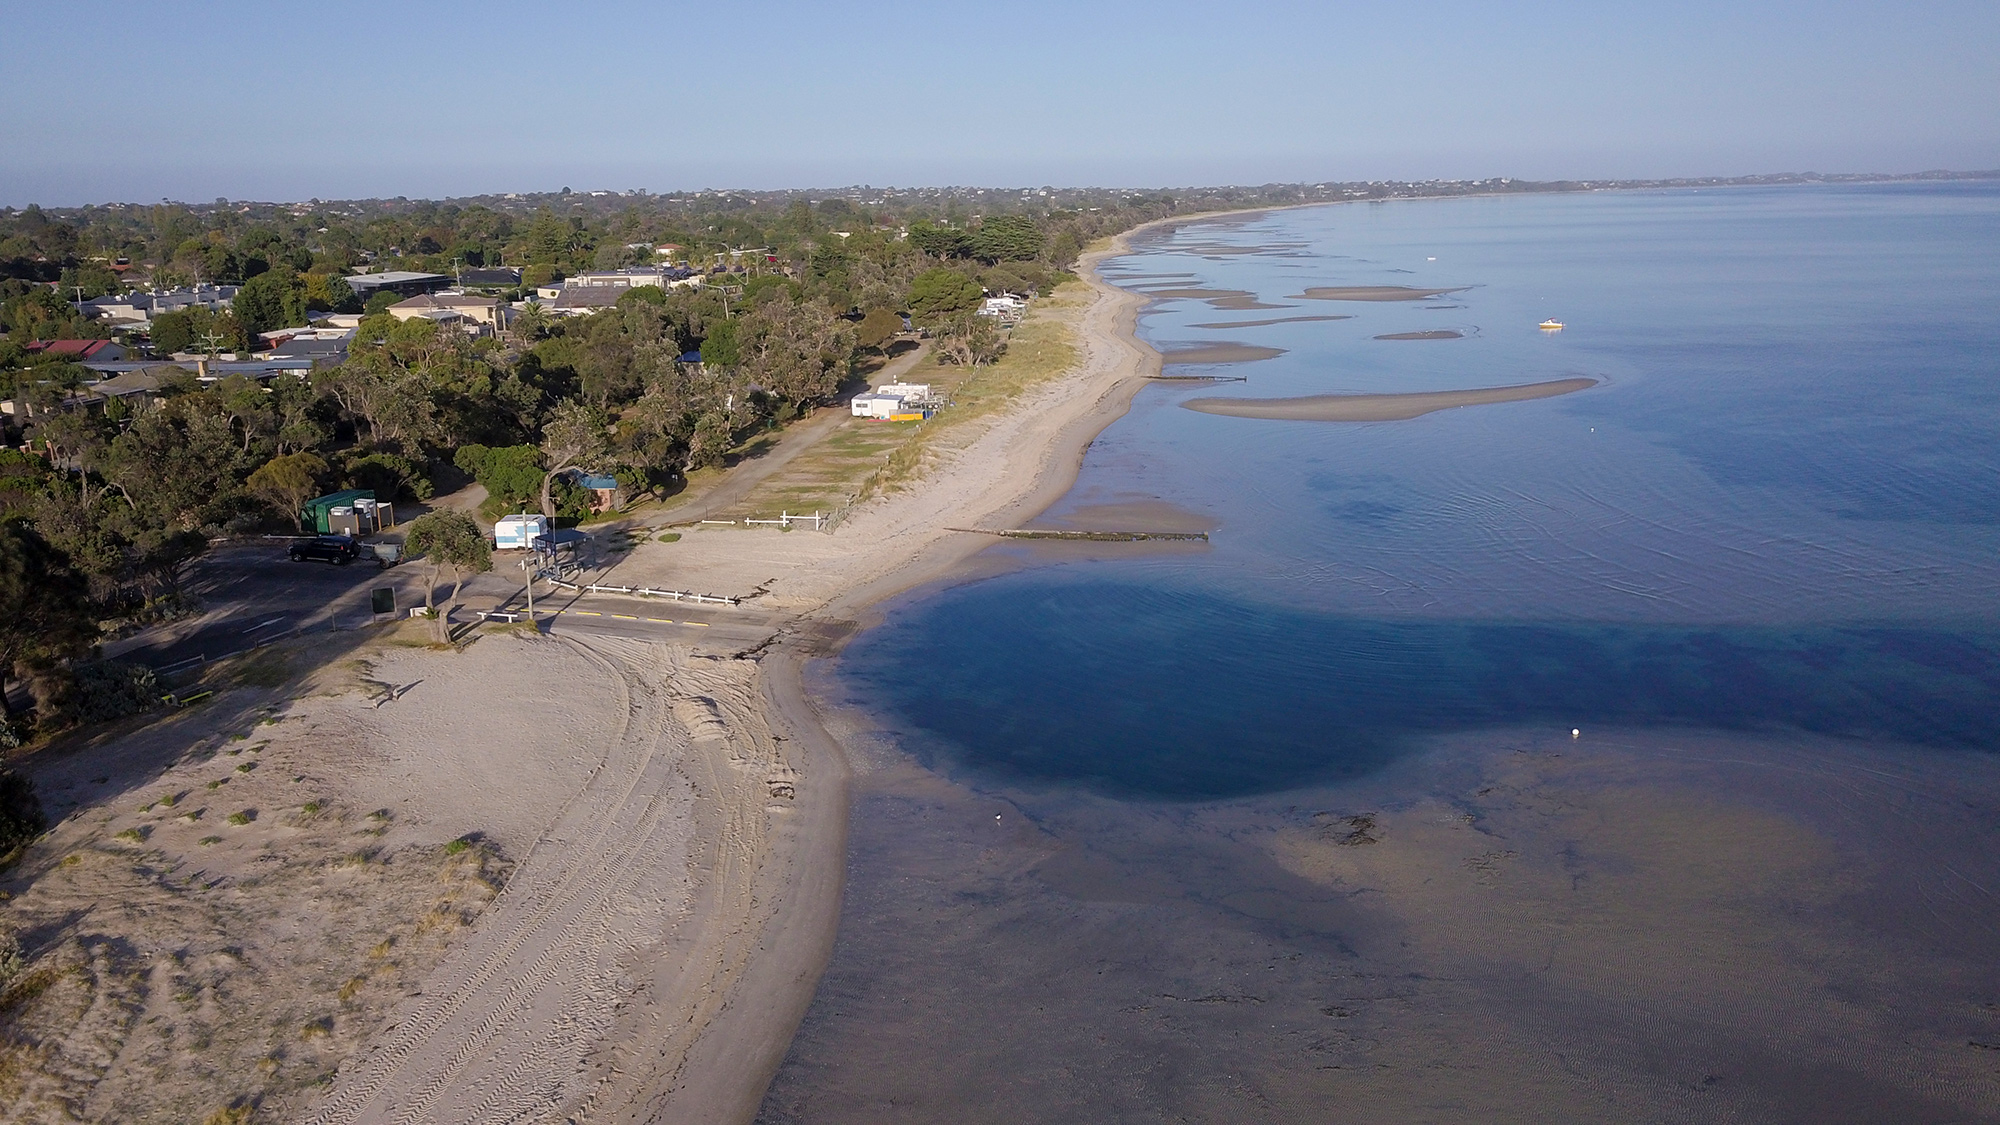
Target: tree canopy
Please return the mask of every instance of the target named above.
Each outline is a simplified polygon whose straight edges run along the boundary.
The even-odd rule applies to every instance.
[[[934,323],[957,314],[968,312],[978,307],[984,295],[982,287],[967,274],[948,268],[940,267],[929,270],[915,278],[910,287],[908,306],[913,319],[924,324]]]
[[[95,643],[98,632],[86,580],[71,567],[67,559],[37,532],[17,519],[0,522],[0,708],[11,721],[16,711],[7,698],[8,684],[25,672],[83,654]]]
[[[451,509],[438,509],[420,516],[409,525],[405,539],[404,552],[407,558],[424,560],[429,566],[429,577],[425,587],[425,607],[435,613],[435,589],[441,570],[452,570],[454,581],[451,599],[456,603],[465,575],[492,570],[491,547],[475,520],[467,514]]]

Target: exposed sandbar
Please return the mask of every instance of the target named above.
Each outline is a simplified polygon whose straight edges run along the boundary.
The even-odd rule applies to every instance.
[[[1286,299],[1377,302],[1425,300],[1465,290],[1470,287],[1442,288],[1417,288],[1401,286],[1346,286],[1342,287],[1311,287],[1299,294],[1291,295]]]
[[[1416,341],[1461,339],[1464,333],[1453,330],[1430,330],[1376,335],[1372,339],[1391,341]]]
[[[1194,287],[1173,288],[1173,287],[1138,290],[1146,296],[1155,299],[1202,299],[1218,310],[1237,311],[1290,308],[1294,306],[1260,303],[1255,294],[1248,291],[1210,289]]]
[[[1599,381],[1586,376],[1521,385],[1461,390],[1384,394],[1335,394],[1280,398],[1200,398],[1181,403],[1186,408],[1200,412],[1234,417],[1268,419],[1358,422],[1408,420],[1436,411],[1466,406],[1511,402],[1554,397],[1594,387]]]
[[[1315,322],[1320,321],[1336,321],[1352,319],[1352,315],[1342,314],[1299,316],[1255,320],[1203,323],[1190,325],[1195,328],[1221,330],[1237,328],[1261,327],[1287,323]]]
[[[1284,354],[1287,349],[1246,344],[1232,341],[1220,341],[1215,343],[1173,348],[1163,351],[1163,362],[1170,366],[1230,364],[1265,360]]]

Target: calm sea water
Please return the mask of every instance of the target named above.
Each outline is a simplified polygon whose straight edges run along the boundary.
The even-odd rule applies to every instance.
[[[1109,269],[1132,288],[1237,291],[1278,309],[1220,309],[1198,296],[1159,299],[1140,328],[1162,350],[1227,341],[1284,352],[1214,369],[1245,382],[1151,385],[1092,448],[1077,488],[1045,518],[1075,526],[1204,520],[1216,527],[1210,548],[1078,556],[1001,544],[984,577],[914,594],[816,674],[823,695],[865,710],[841,926],[831,963],[759,1117],[766,1124],[1086,1121],[1991,1121],[2000,1093],[2000,437],[2000,184],[1598,194],[1341,206],[1190,225],[1151,238]],[[1580,394],[1367,425],[1233,419],[1181,409],[1186,398],[1475,388],[1580,375],[1603,381]],[[1385,285],[1459,291],[1418,302],[1329,302],[1295,298],[1309,287]],[[1376,339],[1447,330],[1457,339]]]
[[[1127,287],[1247,291],[1274,309],[1230,310],[1193,297],[1159,299],[1141,318],[1142,337],[1164,350],[1227,341],[1286,350],[1271,360],[1169,371],[1245,376],[1244,383],[1153,385],[1091,449],[1077,488],[1053,513],[1132,501],[1165,501],[1217,524],[1207,552],[1043,564],[910,598],[845,652],[832,691],[876,711],[910,748],[951,775],[1185,800],[1272,791],[1375,771],[1426,735],[1494,727],[1694,726],[1894,737],[1907,742],[1990,749],[2000,741],[2000,184],[1954,184],[1597,194],[1348,205],[1193,224],[1148,239],[1105,271]],[[1604,383],[1566,398],[1456,409],[1398,423],[1351,424],[1234,419],[1181,410],[1185,398],[1454,389],[1579,375]],[[1461,288],[1431,301],[1355,302],[1298,299],[1309,285]],[[1382,340],[1383,334],[1457,330],[1458,340]],[[1241,322],[1331,314],[1350,318],[1248,326]]]

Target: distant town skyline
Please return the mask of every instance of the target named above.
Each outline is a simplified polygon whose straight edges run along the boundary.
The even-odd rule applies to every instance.
[[[948,8],[888,0],[842,5],[751,3],[722,7],[601,3],[566,10],[512,3],[327,7],[239,2],[102,12],[8,3],[1,9],[15,43],[0,143],[0,205],[461,195],[514,191],[811,187],[844,184],[1166,185],[1425,178],[1610,178],[2000,168],[2000,5],[1968,3],[1695,3],[1668,7],[1440,4],[1408,6],[1270,4],[1228,14],[1182,2]]]

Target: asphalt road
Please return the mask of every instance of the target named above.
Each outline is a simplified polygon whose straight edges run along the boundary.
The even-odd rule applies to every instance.
[[[370,622],[370,591],[383,586],[396,590],[398,607],[421,603],[421,570],[413,565],[382,569],[369,560],[342,566],[320,562],[292,562],[285,555],[290,541],[280,539],[223,546],[196,564],[184,588],[204,606],[202,615],[148,630],[103,646],[106,655],[158,668],[199,657],[213,660],[295,633],[349,628]]]
[[[348,630],[371,623],[370,591],[384,586],[395,591],[398,616],[423,603],[423,584],[428,570],[420,564],[405,564],[384,570],[365,560],[345,566],[316,562],[292,563],[286,556],[286,540],[224,546],[197,564],[185,588],[205,606],[201,616],[147,630],[104,646],[105,655],[161,669],[229,656],[290,636]],[[750,607],[705,606],[614,595],[550,594],[544,586],[536,595],[537,617],[545,631],[559,634],[612,636],[692,644],[706,651],[737,652],[756,647],[780,630],[784,616]],[[515,556],[496,555],[496,570],[466,581],[455,622],[471,620],[482,610],[526,605]],[[436,594],[441,605],[451,592],[446,584]]]

